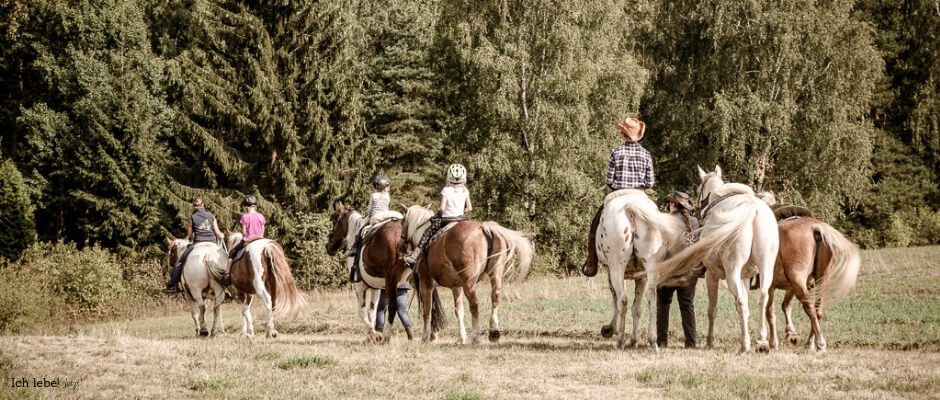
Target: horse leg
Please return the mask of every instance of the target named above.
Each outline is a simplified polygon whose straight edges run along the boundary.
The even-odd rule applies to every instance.
[[[794,289],[796,298],[802,303],[804,311],[810,320],[811,326],[811,331],[807,343],[811,351],[825,352],[825,342],[821,337],[819,327],[819,320],[817,317],[815,306],[815,302],[810,299],[807,289],[803,287],[797,286]]]
[[[633,324],[631,340],[628,344],[629,347],[636,347],[638,343],[638,327],[641,314],[641,307],[646,281],[645,279],[638,279],[634,281],[635,289],[635,295],[632,307],[632,320]],[[626,305],[625,303],[622,308],[625,312]],[[626,319],[623,316],[622,321]]]
[[[750,338],[748,328],[749,309],[748,308],[748,293],[740,275],[741,273],[741,267],[739,266],[735,268],[726,269],[726,273],[728,288],[732,295],[741,322],[740,326],[741,330],[741,346],[739,352],[744,353],[750,351]],[[724,264],[727,265],[735,265],[733,264]]]
[[[789,345],[795,346],[799,344],[799,337],[793,324],[792,315],[792,307],[795,296],[792,289],[788,289],[785,294],[781,307],[784,314],[786,325],[785,329],[786,339]]]
[[[266,337],[275,338],[277,337],[278,333],[275,328],[274,322],[273,305],[273,301],[271,296],[266,290],[263,282],[260,277],[260,271],[254,275],[256,276],[253,282],[253,287],[256,295],[261,299],[262,303],[268,312],[266,326],[267,330]]]
[[[610,324],[602,327],[601,332],[602,336],[611,338],[614,334],[618,334],[618,339],[615,343],[615,348],[621,348],[624,339],[623,318],[626,300],[625,295],[623,267],[613,266],[609,266],[609,285],[612,297],[612,318]]]
[[[708,325],[707,342],[706,347],[710,349],[714,347],[714,325],[717,308],[717,302],[719,278],[714,274],[708,273],[706,269],[706,284],[708,296],[708,309],[707,313],[708,319]]]
[[[651,277],[648,275],[645,285],[645,290],[648,297],[647,301],[650,315],[649,316],[648,336],[650,351],[655,353],[658,352],[657,334],[656,327],[657,305],[656,280],[655,276]]]
[[[243,321],[242,334],[249,338],[254,336],[253,320],[251,314],[251,309],[250,309],[253,298],[253,295],[247,294],[243,294],[241,301]]]
[[[773,302],[771,296],[775,257],[768,261],[765,256],[763,268],[760,269],[762,277],[760,281],[760,288],[759,309],[766,312],[759,312],[760,320],[759,336],[756,342],[755,351],[759,353],[769,353],[771,348],[768,341],[768,337],[769,313],[773,313]]]
[[[371,328],[372,342],[378,343],[383,341],[383,334],[374,330],[376,320],[379,298],[381,294],[381,290],[377,289],[370,289],[371,295],[371,299],[367,313],[369,317],[369,325]],[[392,322],[390,317],[387,325],[391,328]]]
[[[764,311],[767,317],[769,328],[769,344],[771,349],[775,350],[778,348],[779,344],[776,332],[776,326],[775,311],[773,307],[775,290],[771,290],[768,294],[768,303]]]
[[[501,277],[491,275],[490,279],[491,287],[491,312],[489,336],[489,342],[498,342],[501,335],[497,313],[500,300],[501,281]]]
[[[424,325],[424,333],[422,339],[423,342],[427,343],[431,342],[432,331],[431,322],[432,300],[432,292],[433,288],[429,282],[430,278],[426,279],[421,279],[418,289],[418,295],[421,296],[421,303],[423,307],[422,313]]]
[[[452,292],[454,300],[455,312],[458,323],[458,337],[456,341],[457,344],[467,344],[467,338],[466,329],[464,321],[464,299],[463,288],[457,287],[459,288],[452,288]]]
[[[222,323],[221,316],[221,305],[224,300],[225,296],[225,292],[213,282],[213,290],[215,294],[213,301],[213,308],[214,314],[213,323],[212,327],[210,331],[210,336],[215,336],[218,330],[219,323]]]
[[[374,320],[374,316],[370,317],[369,314],[369,310],[373,308],[369,303],[371,300],[371,290],[366,286],[364,282],[360,280],[361,281],[353,283],[354,290],[357,298],[357,313],[365,327],[366,338],[363,343],[369,343],[373,342],[375,335]]]
[[[480,329],[479,312],[479,304],[476,292],[475,287],[471,286],[473,284],[467,284],[464,289],[465,293],[469,303],[472,320],[472,324],[470,336],[470,344],[479,344]]]
[[[199,336],[201,331],[200,320],[200,310],[201,294],[197,294],[195,295],[191,295],[190,304],[191,311],[191,315],[193,319],[195,327],[195,332],[196,336]]]

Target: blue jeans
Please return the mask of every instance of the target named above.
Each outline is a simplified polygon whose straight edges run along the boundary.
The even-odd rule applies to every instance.
[[[180,283],[181,279],[181,274],[183,265],[186,259],[192,250],[194,244],[189,244],[186,249],[179,257],[177,261],[171,274],[170,280],[167,284],[167,288],[174,288]]]
[[[399,288],[396,292],[397,315],[405,327],[411,326],[412,322],[407,312],[407,303],[408,289]],[[385,321],[385,314],[388,308],[388,300],[384,288],[381,292],[377,311],[375,329],[380,332],[384,329]],[[393,324],[395,316],[394,314],[389,317],[389,323]]]

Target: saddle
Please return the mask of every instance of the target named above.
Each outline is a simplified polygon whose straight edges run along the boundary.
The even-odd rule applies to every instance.
[[[641,194],[646,197],[648,197],[644,191],[639,189],[619,189],[621,190],[616,190],[608,194],[605,198],[603,203],[605,207],[610,202],[620,197],[632,194]]]
[[[792,205],[776,205],[771,207],[774,214],[777,220],[780,221],[803,217],[813,217],[812,213],[807,207]]]

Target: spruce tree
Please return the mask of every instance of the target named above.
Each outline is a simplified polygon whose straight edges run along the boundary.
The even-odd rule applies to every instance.
[[[21,252],[36,240],[36,232],[33,214],[33,209],[28,196],[24,179],[11,159],[2,159],[0,163],[0,245],[0,258],[5,258],[11,260],[16,260]]]

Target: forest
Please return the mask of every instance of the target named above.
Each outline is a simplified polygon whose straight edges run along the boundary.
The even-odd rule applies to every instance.
[[[531,234],[538,254],[536,271],[555,274],[574,273],[584,258],[589,220],[607,192],[603,176],[611,149],[621,143],[616,123],[635,116],[648,124],[642,145],[653,154],[658,201],[676,189],[695,194],[698,164],[708,170],[719,164],[728,180],[777,193],[790,203],[808,206],[818,218],[834,225],[864,248],[940,244],[940,2],[933,0],[791,0],[529,0],[477,1],[342,0],[326,1],[152,0],[0,0],[0,257],[15,262],[25,250],[45,243],[109,253],[115,257],[162,258],[166,237],[184,237],[191,197],[202,196],[223,229],[235,230],[243,195],[254,194],[268,220],[267,235],[283,243],[303,287],[328,287],[344,283],[342,263],[324,253],[333,201],[364,208],[376,173],[391,177],[393,206],[438,202],[447,164],[465,164],[474,207],[471,219],[491,220]]]

